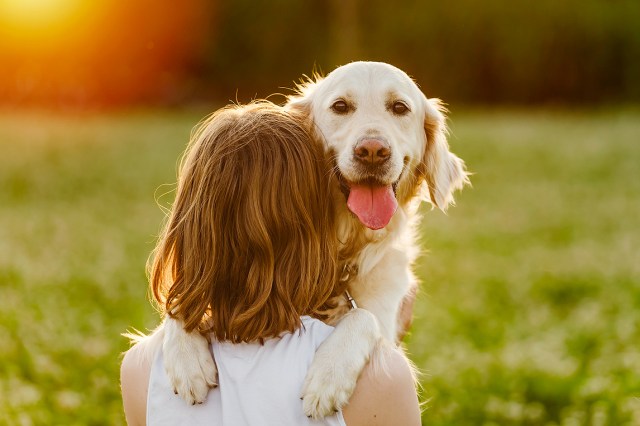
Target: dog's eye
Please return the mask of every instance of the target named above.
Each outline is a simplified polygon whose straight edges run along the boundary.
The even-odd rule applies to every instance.
[[[399,101],[396,101],[392,106],[392,110],[394,114],[401,115],[402,115],[406,114],[409,110],[408,106],[404,103]]]
[[[335,112],[339,114],[344,114],[348,112],[349,108],[349,107],[346,102],[342,100],[338,100],[332,104],[331,109]]]

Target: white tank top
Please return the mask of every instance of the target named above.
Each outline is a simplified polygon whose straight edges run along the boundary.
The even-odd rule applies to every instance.
[[[312,425],[346,426],[342,411],[317,421],[307,418],[303,411],[300,396],[304,379],[318,347],[332,332],[333,328],[316,319],[302,317],[302,327],[294,333],[284,333],[281,337],[265,340],[264,345],[257,343],[245,343],[235,344],[213,340],[210,347],[215,358],[219,373],[219,388],[211,389],[204,404],[189,406],[174,392],[164,371],[162,350],[159,350],[152,365],[149,383],[147,405],[147,426],[172,426],[179,425],[192,426],[209,425],[213,426]]]

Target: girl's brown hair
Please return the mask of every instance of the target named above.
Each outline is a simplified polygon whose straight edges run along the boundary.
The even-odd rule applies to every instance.
[[[192,137],[181,162],[175,201],[150,261],[150,283],[155,300],[171,315],[183,319],[187,332],[199,327],[201,331],[212,332],[218,340],[245,342],[276,336],[285,331],[293,331],[300,326],[300,316],[317,314],[330,295],[337,280],[337,247],[328,174],[321,145],[311,138],[302,119],[269,102],[259,102],[244,106],[232,106],[219,110],[202,123]]]

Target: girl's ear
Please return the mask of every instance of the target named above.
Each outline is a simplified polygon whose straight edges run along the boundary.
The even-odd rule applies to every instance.
[[[465,169],[465,162],[449,151],[445,113],[446,109],[438,98],[425,99],[425,112],[424,127],[426,138],[426,143],[421,165],[428,188],[431,203],[443,211],[454,202],[453,193],[456,189],[461,189],[464,185],[469,183],[468,175]]]

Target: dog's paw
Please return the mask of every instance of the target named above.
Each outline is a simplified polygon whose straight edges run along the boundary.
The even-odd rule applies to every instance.
[[[375,316],[367,310],[361,309],[355,309],[348,312],[336,326],[333,332],[318,348],[306,376],[302,391],[303,407],[304,413],[309,417],[317,419],[333,414],[347,404],[355,389],[359,375],[364,369],[380,338],[379,327]]]
[[[308,372],[305,380],[302,393],[303,407],[304,413],[309,417],[315,419],[319,419],[333,414],[342,408],[349,400],[355,389],[359,371],[349,371],[350,369],[343,365],[330,363],[328,359],[321,359],[313,362],[311,367]]]
[[[209,344],[203,336],[196,332],[192,333],[176,334],[174,340],[165,340],[163,347],[163,352],[165,369],[175,393],[179,395],[188,404],[193,405],[203,403],[206,399],[209,389],[217,386],[217,368],[209,350]]]

